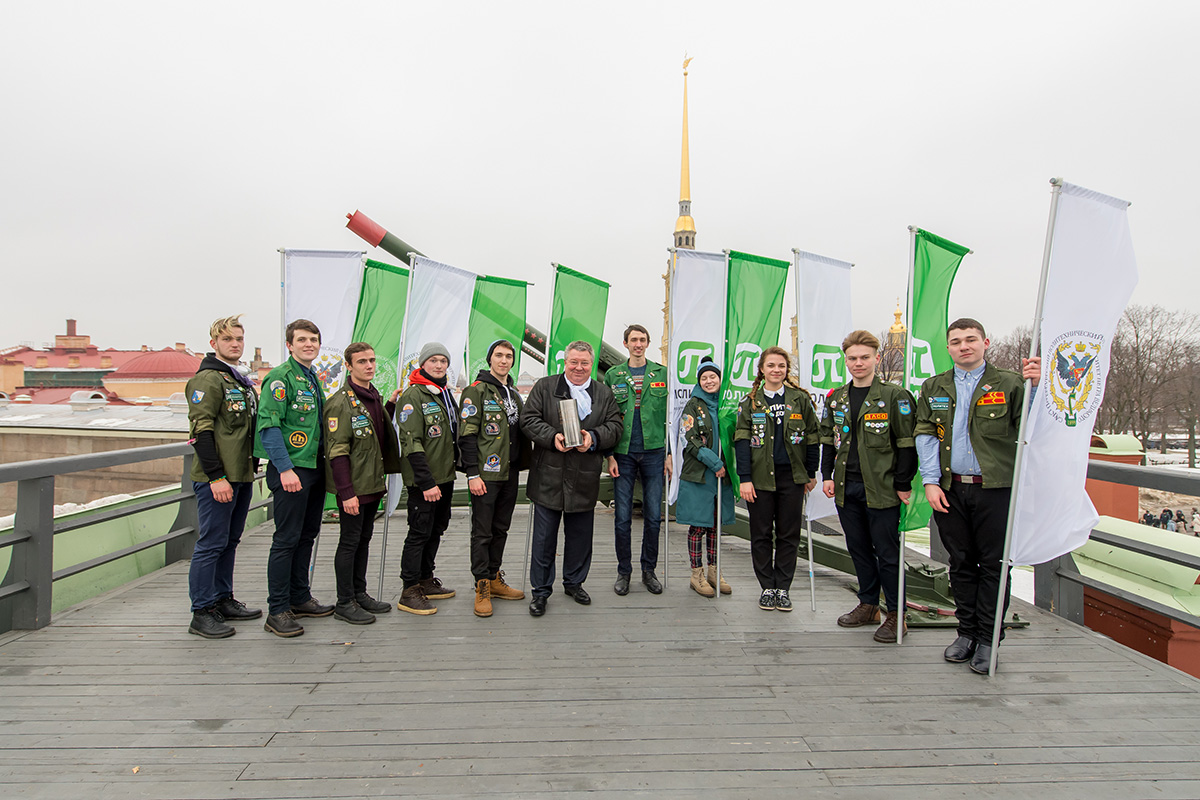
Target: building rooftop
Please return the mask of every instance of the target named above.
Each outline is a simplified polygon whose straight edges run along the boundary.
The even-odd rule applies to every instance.
[[[54,404],[21,402],[0,398],[0,431],[31,428],[86,431],[105,430],[188,433],[187,403],[181,394],[174,396],[170,405],[108,405],[103,392],[90,390],[74,390],[74,396],[67,401]]]
[[[193,377],[201,364],[202,358],[184,350],[172,349],[166,349],[159,351],[154,351],[139,355],[105,377],[108,382],[118,380],[176,379]]]

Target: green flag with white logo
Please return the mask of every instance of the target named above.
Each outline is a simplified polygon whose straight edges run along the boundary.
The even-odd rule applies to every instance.
[[[548,375],[564,372],[565,349],[574,341],[585,341],[592,345],[595,356],[593,363],[592,378],[598,376],[599,356],[608,300],[609,284],[593,277],[561,265],[555,265],[555,282],[547,354],[546,370]]]
[[[472,382],[479,371],[489,368],[486,359],[488,349],[492,343],[500,339],[505,339],[512,343],[515,349],[512,372],[514,381],[519,373],[519,358],[525,327],[527,283],[523,281],[489,276],[479,276],[476,281],[468,331],[467,380]]]
[[[409,282],[409,269],[368,259],[363,270],[362,283],[352,338],[354,342],[366,342],[373,346],[377,361],[376,374],[372,382],[385,400],[399,384],[399,357]]]
[[[917,228],[914,237],[908,340],[906,364],[907,388],[917,396],[925,380],[954,366],[946,345],[946,329],[948,325],[948,301],[954,278],[964,256],[970,252],[969,248]],[[918,477],[914,482],[916,487],[909,505],[902,508],[901,528],[905,531],[928,527],[931,512]]]
[[[736,458],[733,451],[732,439],[739,404],[753,386],[756,377],[759,358],[763,350],[778,343],[786,281],[789,262],[733,251],[729,251],[728,260],[724,369],[720,399],[722,454],[731,475],[736,474]],[[745,481],[750,476],[738,476]]]

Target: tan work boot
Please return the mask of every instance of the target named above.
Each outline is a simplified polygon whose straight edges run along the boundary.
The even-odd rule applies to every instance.
[[[416,584],[404,589],[397,603],[397,609],[419,615],[430,615],[436,613],[437,608],[429,602],[420,585]]]
[[[508,585],[505,581],[503,571],[497,571],[496,575],[490,580],[490,590],[492,598],[507,600],[522,600],[526,597],[524,592]]]
[[[897,640],[897,619],[902,616],[899,612],[895,613],[890,612],[885,614],[884,620],[882,624],[873,635],[874,641],[881,643],[895,643]],[[907,626],[904,622],[904,630],[906,636],[907,634]]]
[[[474,606],[474,615],[481,617],[490,617],[493,612],[491,598],[490,581],[487,579],[479,579],[476,584],[476,588]]]
[[[879,620],[879,606],[860,603],[852,611],[839,617],[836,623],[841,627],[851,628],[854,627],[860,627]]]
[[[714,597],[716,593],[714,589],[704,577],[704,571],[702,567],[696,567],[691,569],[690,587],[702,596],[708,598]]]
[[[731,586],[725,582],[722,575],[718,577],[715,565],[709,565],[707,573],[707,582],[715,588],[719,586],[720,593],[727,595],[731,594]]]

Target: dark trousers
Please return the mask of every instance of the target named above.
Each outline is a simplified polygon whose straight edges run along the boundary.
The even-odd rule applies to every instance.
[[[406,488],[408,520],[409,527],[401,555],[401,578],[405,589],[434,576],[435,562],[441,538],[448,526],[451,515],[451,505],[454,482],[450,481],[439,485],[442,497],[434,502],[427,501],[419,488],[412,486]]]
[[[965,484],[954,482],[945,494],[949,505],[949,513],[934,512],[939,534],[949,556],[949,571],[952,591],[957,608],[958,634],[990,645],[994,626],[1011,488],[984,488],[978,484]],[[1009,604],[1011,584],[1009,579],[1005,588],[1003,608],[1006,613]]]
[[[586,581],[590,567],[593,539],[594,511],[574,512],[564,512],[534,505],[534,513],[530,575],[531,592],[534,597],[549,597],[552,593],[555,576],[555,558],[557,549],[558,531],[560,520],[564,531],[563,571],[563,583],[565,587],[579,587]]]
[[[749,514],[751,553],[753,569],[762,589],[790,589],[796,568],[805,494],[805,485],[795,483],[789,473],[783,474],[777,469],[777,488],[774,492],[756,489],[756,502],[747,504]]]
[[[337,598],[339,605],[354,600],[355,595],[367,592],[366,575],[370,542],[372,538],[375,519],[382,500],[378,499],[368,502],[360,502],[358,515],[346,514],[339,500],[339,538],[334,560],[334,567],[337,589]]]
[[[303,485],[299,492],[283,491],[278,470],[269,462],[266,473],[267,486],[272,491],[275,528],[268,560],[267,573],[269,613],[276,614],[288,611],[291,606],[303,604],[312,598],[309,582],[309,570],[314,542],[319,534],[325,497],[325,478],[324,465],[319,463],[317,468],[293,468]]]
[[[494,578],[500,569],[518,492],[519,473],[514,467],[506,481],[484,481],[486,492],[483,496],[471,495],[471,507],[472,519],[470,545],[471,569],[475,581]]]
[[[211,607],[220,600],[234,596],[232,585],[236,549],[243,533],[253,490],[252,482],[230,483],[234,495],[230,502],[222,503],[213,498],[210,485],[206,482],[192,482],[197,501],[199,532],[189,567],[189,592],[192,610],[196,611]]]
[[[635,480],[641,480],[643,495],[642,511],[643,523],[640,562],[641,571],[656,570],[657,563],[663,499],[665,448],[635,453],[614,455],[620,473],[614,480],[614,535],[619,574],[632,574],[631,546],[633,495]]]
[[[864,483],[856,481],[846,481],[844,488],[844,503],[837,510],[849,554],[854,564],[859,585],[858,598],[860,603],[878,606],[881,587],[888,612],[896,612],[901,606],[897,598],[900,560],[899,535],[900,507],[881,509],[868,508]]]

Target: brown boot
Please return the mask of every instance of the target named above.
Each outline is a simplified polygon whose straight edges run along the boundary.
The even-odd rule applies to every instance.
[[[705,578],[703,567],[695,567],[691,569],[691,577],[690,584],[691,588],[704,597],[709,598],[714,597],[716,593],[714,589]]]
[[[525,597],[525,593],[512,587],[505,582],[503,571],[497,571],[496,575],[490,580],[490,589],[492,597],[496,599],[511,600],[523,600]]]
[[[476,584],[476,588],[474,606],[474,615],[481,617],[490,617],[493,612],[491,598],[490,581],[487,579],[479,579]]]
[[[839,617],[836,623],[841,627],[851,628],[854,627],[860,627],[879,620],[879,606],[861,603],[850,612]]]
[[[731,594],[731,586],[725,582],[722,575],[718,577],[715,565],[709,564],[707,574],[707,582],[715,588],[719,586],[720,593],[727,595]]]
[[[899,613],[888,612],[885,615],[884,621],[874,634],[873,638],[876,642],[883,643],[895,643],[897,640],[897,619],[900,617]],[[904,631],[907,636],[907,626],[904,622]]]
[[[435,576],[419,581],[419,585],[422,589],[427,599],[446,599],[454,597],[456,593],[454,589],[447,587]]]
[[[397,604],[399,610],[419,615],[430,615],[436,613],[437,608],[429,602],[419,584],[404,589]]]

